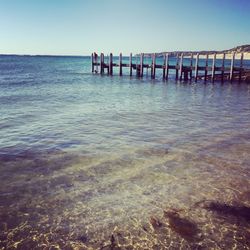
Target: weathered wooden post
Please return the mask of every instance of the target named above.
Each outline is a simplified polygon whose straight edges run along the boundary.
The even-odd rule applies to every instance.
[[[166,53],[165,55],[164,53],[163,60],[163,66],[162,69],[163,67],[162,73],[162,77],[164,80],[168,78],[168,53]]]
[[[152,56],[152,60],[151,71],[151,78],[153,78],[154,80],[155,76],[155,71],[156,59],[156,55],[155,52]]]
[[[243,67],[243,63],[244,53],[241,53],[240,65],[239,74],[239,84],[241,82],[242,74]]]
[[[104,65],[105,67],[105,57],[103,52],[102,57],[102,68],[103,72],[102,73],[104,74],[105,69]]]
[[[129,64],[130,77],[131,75],[132,77],[132,53],[130,53]]]
[[[139,77],[140,75],[139,68],[138,59],[138,55],[136,55],[136,66],[135,64],[136,68],[136,76]]]
[[[101,60],[102,56],[102,52],[99,57],[100,57],[100,61],[99,66],[100,67],[99,71],[100,75],[101,73],[102,69],[101,71],[102,67],[101,68],[102,65]]]
[[[108,54],[107,54],[106,58],[107,56],[107,61],[106,65],[107,69],[107,73],[109,76],[110,72],[110,68],[109,65],[110,67],[109,63],[110,59],[109,61],[109,56]],[[105,60],[104,63],[105,65]]]
[[[207,78],[207,74],[208,62],[209,55],[207,54],[206,53],[205,67],[204,81],[206,82]]]
[[[109,67],[109,74],[112,75],[113,75],[113,55],[114,54],[110,53]]]
[[[212,72],[211,79],[213,83],[214,81],[215,71],[216,57],[216,53],[214,53],[212,64]]]
[[[192,78],[193,64],[193,53],[191,53],[190,60],[190,81]]]
[[[234,80],[233,79],[234,71],[234,64],[235,56],[235,52],[233,52],[231,61],[230,74],[230,81]]]
[[[183,53],[181,54],[180,63],[180,80],[182,80],[182,76],[183,72],[182,73],[183,69]]]
[[[122,76],[122,53],[120,53],[119,58],[119,75]]]
[[[178,80],[179,76],[179,55],[177,52],[176,61],[176,68],[175,66],[176,70],[176,80]]]
[[[140,77],[143,77],[143,65],[144,57],[144,53],[141,53],[140,56]]]
[[[100,61],[99,66],[100,67],[99,72],[101,75],[102,71],[102,58],[101,60],[102,56],[102,52],[99,57],[100,57]]]
[[[224,69],[225,65],[225,53],[223,53],[222,60],[221,74],[221,82],[225,81],[224,80],[224,75],[225,67]]]
[[[153,66],[154,56],[155,55],[151,54],[151,78],[153,78]]]
[[[163,76],[162,74],[163,81],[165,79],[166,71],[166,54],[164,54],[163,59],[163,68],[162,66],[163,70]]]
[[[96,66],[95,65],[94,72],[97,73],[99,72],[98,61],[98,54],[94,53],[94,62]]]
[[[92,64],[91,63],[92,67],[92,74],[94,71],[94,56],[92,52],[91,56],[91,60]]]
[[[166,81],[168,79],[169,69],[169,55],[170,54],[166,53],[165,68],[165,74],[166,72],[165,77]]]
[[[196,58],[195,71],[195,82],[197,82],[198,76],[198,69],[199,57],[199,53],[197,53]]]
[[[103,74],[104,72],[104,55],[102,52],[100,55],[100,74]]]

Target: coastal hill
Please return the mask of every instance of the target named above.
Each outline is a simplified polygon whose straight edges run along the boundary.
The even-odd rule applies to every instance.
[[[237,53],[250,53],[250,44],[246,44],[248,45],[243,45],[235,47],[230,49],[218,51],[214,50],[202,51],[179,51],[163,52],[157,53],[156,52],[157,56],[162,56],[167,53],[169,53],[169,56],[175,56],[178,52],[178,54],[183,53],[185,57],[186,56],[191,54],[189,53],[195,53],[193,54],[200,53],[201,55],[210,54],[208,55],[216,53],[219,54],[225,53],[228,54],[230,54],[234,52]],[[152,53],[145,53],[144,55],[147,57],[152,55]]]
[[[240,45],[242,46],[238,46],[228,50],[223,51],[223,52],[228,53],[236,52],[237,53],[250,53],[250,45]]]

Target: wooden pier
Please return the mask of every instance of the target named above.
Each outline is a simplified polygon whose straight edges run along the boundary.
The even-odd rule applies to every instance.
[[[174,57],[171,54],[172,63],[170,63],[170,55],[167,53],[163,56],[161,65],[156,63],[157,55],[153,53],[150,59],[146,58],[151,63],[145,63],[145,55],[142,53],[133,57],[132,52],[129,56],[129,58],[126,57],[126,63],[124,63],[122,53],[119,53],[118,62],[113,62],[113,54],[111,53],[105,57],[102,52],[99,57],[96,53],[92,53],[92,72],[95,73],[105,74],[105,70],[108,75],[113,75],[114,67],[118,67],[118,73],[121,77],[123,74],[123,68],[128,68],[129,75],[132,76],[133,72],[138,77],[144,77],[144,72],[150,70],[152,79],[156,78],[156,70],[161,70],[162,78],[163,80],[167,80],[170,74],[170,70],[175,73],[175,79],[182,81],[194,80],[196,83],[199,79],[205,81],[209,80],[212,82],[220,80],[222,82],[226,80],[231,81],[237,81],[242,82],[243,76],[250,72],[249,69],[244,68],[244,54],[240,53],[239,65],[235,67],[235,53],[231,54],[230,66],[225,66],[226,56],[225,52],[219,62],[217,60],[217,54],[203,55],[199,53],[195,54],[191,53],[187,55],[177,53]],[[203,57],[203,65],[200,64],[201,56]],[[211,62],[211,55],[212,57],[212,62],[209,66],[209,57]],[[134,62],[136,58],[136,63]]]

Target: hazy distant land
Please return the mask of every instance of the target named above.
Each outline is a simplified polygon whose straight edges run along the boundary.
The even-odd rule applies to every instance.
[[[176,54],[180,54],[183,53],[185,57],[186,56],[190,56],[191,53],[195,54],[199,53],[201,57],[201,58],[206,55],[212,55],[215,53],[217,54],[217,58],[222,58],[222,56],[225,52],[227,59],[231,58],[232,53],[235,52],[236,54],[235,53],[236,58],[239,58],[241,53],[244,53],[244,59],[250,60],[250,46],[249,44],[247,45],[243,45],[235,47],[230,49],[218,51],[214,50],[195,51],[168,51],[157,53],[155,54],[158,56],[162,56],[167,53],[171,56],[176,56]],[[147,56],[151,56],[153,54],[151,53],[146,53],[143,55]]]

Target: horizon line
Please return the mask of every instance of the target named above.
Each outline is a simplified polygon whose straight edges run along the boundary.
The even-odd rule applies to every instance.
[[[47,57],[52,56],[57,57],[55,56],[62,57],[84,57],[88,56],[91,57],[91,55],[75,55],[67,54],[69,55],[65,54],[24,54],[8,53],[0,53],[0,56],[49,56]]]

